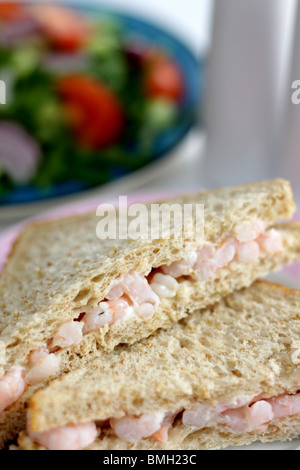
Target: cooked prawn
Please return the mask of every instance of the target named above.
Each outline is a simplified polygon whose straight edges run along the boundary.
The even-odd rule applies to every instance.
[[[15,366],[8,371],[0,380],[0,412],[2,412],[17,401],[19,397],[23,394],[26,388],[25,375],[25,369],[19,366]]]
[[[129,416],[126,416],[120,419],[116,419],[114,418],[110,419],[110,424],[112,428],[119,437],[124,440],[134,443],[144,438],[150,437],[155,433],[160,430],[164,417],[164,413],[160,413],[155,415],[144,414],[137,418]]]
[[[88,423],[74,425],[64,426],[53,429],[47,432],[39,433],[34,432],[31,430],[29,425],[27,425],[27,430],[29,435],[33,441],[45,447],[49,450],[80,450],[84,449],[93,443],[96,439],[98,434],[95,422],[90,422]]]
[[[53,348],[57,347],[64,348],[76,344],[80,343],[83,337],[82,329],[84,325],[80,322],[71,321],[71,322],[66,323],[61,326],[56,334],[53,338],[51,346]]]
[[[60,364],[60,358],[56,355],[54,353],[50,353],[48,349],[44,347],[37,350],[31,353],[30,357],[30,361],[33,365],[33,366],[26,375],[26,383],[35,383],[49,378],[56,374]]]

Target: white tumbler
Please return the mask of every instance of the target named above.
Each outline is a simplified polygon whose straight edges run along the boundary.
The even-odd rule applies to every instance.
[[[279,176],[278,156],[274,151],[276,146],[280,91],[284,79],[283,74],[286,58],[286,49],[288,45],[288,31],[292,5],[295,0],[215,0],[215,8],[211,54],[208,60],[208,69],[206,79],[206,107],[205,111],[207,132],[207,149],[203,179],[206,186],[227,185],[241,183]]]
[[[280,155],[280,174],[291,181],[297,203],[300,204],[300,3],[298,0],[298,9],[296,19],[296,23],[292,59],[289,77],[285,90],[284,101],[286,108],[283,115],[281,127],[283,131],[283,146],[279,147]]]

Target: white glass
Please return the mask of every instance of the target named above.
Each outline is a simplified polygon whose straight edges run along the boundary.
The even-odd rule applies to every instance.
[[[292,88],[293,83],[300,80],[300,2],[298,2],[298,9],[296,17],[296,23],[292,58],[290,72],[285,89],[283,110],[281,127],[283,136],[283,145],[279,146],[280,158],[280,172],[282,176],[288,178],[292,183],[293,190],[298,204],[300,204],[300,100],[299,83],[295,84],[297,88]]]
[[[233,184],[279,176],[279,155],[275,152],[278,141],[278,116],[280,104],[280,90],[285,79],[284,74],[286,67],[286,51],[289,46],[288,33],[290,26],[288,21],[291,15],[292,0],[216,0],[211,54],[208,63],[206,98],[206,122],[208,138],[205,171],[205,184],[209,186]]]

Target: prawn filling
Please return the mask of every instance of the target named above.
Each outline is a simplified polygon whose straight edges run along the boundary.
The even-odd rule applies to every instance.
[[[51,450],[67,450],[74,449],[74,441],[77,445],[77,450],[83,449],[93,444],[103,431],[104,427],[108,425],[119,438],[130,443],[134,444],[144,439],[151,438],[161,443],[166,444],[169,438],[169,432],[172,428],[180,423],[188,429],[191,433],[208,428],[223,427],[227,432],[238,434],[256,431],[264,433],[273,420],[300,414],[300,393],[292,395],[286,394],[265,399],[259,397],[253,398],[243,397],[231,403],[221,403],[214,407],[202,403],[196,405],[191,409],[165,413],[145,414],[138,417],[126,416],[120,419],[113,418],[109,419],[109,424],[97,421],[82,425],[63,426],[43,433],[32,432],[28,421],[27,432],[32,441]],[[85,431],[88,425],[89,433],[81,431],[83,426]],[[73,439],[67,437],[69,433]],[[88,441],[89,445],[82,445]]]
[[[129,272],[122,281],[115,285],[103,299],[88,308],[83,312],[78,312],[78,316],[71,321],[60,326],[54,337],[49,340],[48,344],[36,350],[32,351],[24,368],[11,368],[0,380],[0,412],[5,410],[20,398],[20,389],[24,391],[29,384],[48,379],[56,374],[60,365],[60,359],[55,355],[55,351],[80,343],[85,335],[120,321],[125,321],[132,316],[141,321],[150,320],[158,310],[160,305],[164,300],[176,297],[180,283],[187,279],[194,281],[205,281],[213,277],[217,271],[228,266],[231,262],[254,263],[261,257],[274,254],[282,250],[282,241],[280,233],[274,229],[266,231],[264,223],[258,219],[239,224],[234,236],[223,240],[218,246],[206,245],[191,253],[187,259],[174,262],[168,266],[164,265],[154,269],[147,277],[134,272]]]
[[[164,300],[176,297],[180,283],[187,279],[197,282],[209,280],[221,269],[227,267],[231,262],[254,263],[261,257],[274,254],[282,250],[282,239],[280,233],[274,229],[266,231],[264,223],[258,219],[240,224],[236,231],[235,236],[223,240],[218,246],[206,245],[191,253],[187,259],[174,262],[170,266],[164,265],[155,269],[146,277],[134,271],[129,273],[109,291],[105,298],[87,307],[85,312],[78,312],[78,317],[72,321],[61,326],[50,343],[52,349],[68,347],[79,343],[85,335],[120,321],[124,321],[133,316],[137,319],[146,321],[152,318],[158,310],[160,305]]]

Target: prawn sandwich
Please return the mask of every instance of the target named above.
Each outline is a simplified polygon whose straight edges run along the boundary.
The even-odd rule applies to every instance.
[[[37,392],[30,401],[26,431],[20,433],[19,444],[21,449],[36,449],[45,448],[50,450],[71,449],[123,450],[132,449],[180,449],[187,450],[224,448],[231,445],[242,445],[257,441],[289,440],[300,437],[300,291],[293,291],[281,286],[257,280],[251,287],[232,294],[216,305],[174,324],[169,331],[160,330],[157,334],[130,347],[124,346],[104,355],[105,360],[93,362],[90,367],[70,373],[54,381],[46,388]]]
[[[35,389],[62,374],[84,366],[107,350],[112,350],[121,343],[130,344],[147,337],[159,328],[166,328],[197,310],[212,304],[234,290],[250,285],[253,280],[300,258],[300,224],[294,223],[273,225],[279,219],[290,219],[295,209],[289,184],[281,179],[211,191],[167,201],[171,204],[203,203],[205,212],[205,237],[181,238],[151,240],[99,240],[96,235],[97,217],[91,214],[36,224],[28,227],[18,239],[0,280],[0,345],[2,372],[0,380],[0,445],[20,430],[25,402]]]

